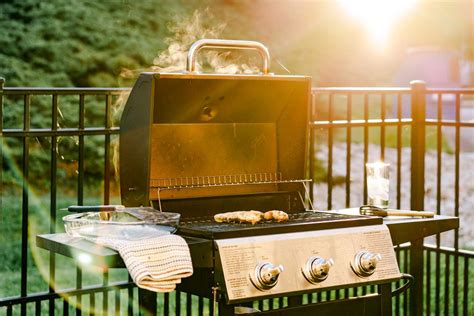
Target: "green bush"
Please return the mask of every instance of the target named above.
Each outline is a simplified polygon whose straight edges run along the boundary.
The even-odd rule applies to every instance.
[[[149,68],[155,56],[170,44],[165,40],[175,31],[172,27],[176,22],[192,15],[194,7],[184,2],[176,1],[97,1],[88,0],[71,2],[63,0],[46,1],[28,0],[15,0],[0,3],[0,35],[0,76],[6,78],[6,86],[87,87],[105,87],[130,86],[139,70]],[[32,185],[47,190],[51,156],[51,138],[36,138],[30,139],[29,172],[37,176],[29,178]],[[3,181],[5,185],[21,186],[21,169],[23,149],[20,138],[4,138]],[[70,169],[77,169],[78,137],[61,137],[57,139],[58,181],[74,189],[75,181],[64,182],[71,174]],[[86,179],[88,184],[97,185],[103,176],[104,146],[104,137],[87,137],[85,141],[86,165]],[[31,96],[30,128],[51,128],[51,97]],[[3,128],[23,128],[23,97],[4,97]],[[78,127],[78,98],[60,96],[58,100],[60,113],[58,120],[59,127]],[[86,97],[86,126],[104,126],[104,98]],[[120,75],[125,69],[138,70],[126,78]]]
[[[72,2],[63,0],[46,1],[28,0],[15,0],[0,4],[0,29],[8,31],[0,32],[0,75],[6,78],[8,86],[116,86],[123,83],[118,79],[121,68],[137,69],[149,66],[156,53],[165,48],[164,38],[170,35],[167,25],[177,13],[186,14],[192,9],[177,1],[93,1],[89,0]]]

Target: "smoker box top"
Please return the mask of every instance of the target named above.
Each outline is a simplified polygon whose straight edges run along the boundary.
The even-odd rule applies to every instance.
[[[220,239],[287,233],[351,227],[382,224],[383,222],[382,218],[376,217],[361,216],[338,214],[328,212],[304,211],[302,212],[289,213],[289,221],[283,222],[263,221],[253,225],[249,223],[218,223],[214,221],[212,216],[189,218],[182,220],[178,229],[178,234],[209,239]]]

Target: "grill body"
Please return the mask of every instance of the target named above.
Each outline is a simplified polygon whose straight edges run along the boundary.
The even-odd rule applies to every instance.
[[[381,219],[311,211],[307,165],[309,144],[307,127],[311,98],[311,78],[303,76],[279,76],[268,73],[269,60],[264,60],[265,72],[259,75],[233,75],[186,73],[175,74],[161,73],[142,73],[133,88],[123,111],[120,130],[120,174],[122,203],[126,206],[152,206],[160,210],[181,213],[181,223],[178,232],[187,239],[193,260],[194,272],[192,277],[184,279],[179,287],[182,291],[218,300],[221,315],[233,314],[233,304],[250,302],[260,298],[290,296],[330,288],[339,288],[353,285],[385,283],[400,277],[389,234]],[[238,223],[215,223],[212,216],[219,212],[282,209],[289,214],[289,221],[284,223],[266,222],[253,225]],[[359,277],[353,272],[360,268],[353,258],[370,258],[371,251],[384,252],[381,271],[373,276]],[[337,274],[321,277],[322,282],[311,280],[312,276],[319,273],[317,265],[313,266],[312,259],[316,263],[323,263],[326,270],[333,263]],[[273,261],[283,261],[289,270],[285,279],[278,283],[278,274],[284,275],[284,266]],[[246,262],[240,272],[240,257]],[[218,41],[212,41],[213,48],[222,44]],[[264,57],[269,53],[257,46]],[[300,306],[300,312],[307,310],[307,306]],[[262,280],[268,284],[257,284]]]

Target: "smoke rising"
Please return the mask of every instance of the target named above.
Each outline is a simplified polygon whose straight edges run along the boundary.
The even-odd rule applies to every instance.
[[[134,78],[139,73],[144,71],[163,72],[169,73],[184,72],[186,68],[186,60],[188,51],[191,45],[198,40],[206,38],[211,39],[220,38],[224,37],[224,32],[226,28],[226,23],[218,20],[210,11],[209,9],[201,10],[196,10],[190,17],[180,18],[176,18],[167,26],[173,35],[164,40],[168,47],[157,55],[153,60],[153,64],[147,69],[133,70],[127,69],[123,69],[121,76],[125,78]],[[198,72],[208,72],[232,74],[251,73],[258,73],[257,58],[253,57],[244,58],[240,53],[225,51],[204,50],[200,52],[196,67]],[[247,59],[245,63],[242,59]]]
[[[180,18],[176,17],[168,26],[172,36],[164,40],[168,47],[162,51],[153,59],[153,63],[149,68],[141,69],[122,69],[121,73],[121,77],[128,79],[134,79],[142,72],[149,71],[153,72],[174,73],[183,73],[186,69],[186,62],[188,50],[192,44],[198,40],[206,38],[208,39],[225,38],[224,33],[227,24],[219,20],[211,13],[209,9],[197,10],[190,16]],[[206,72],[222,74],[250,74],[259,72],[259,56],[244,54],[240,51],[210,50],[203,50],[199,55],[197,60],[196,69],[199,72]],[[114,112],[118,122],[117,116],[121,114],[124,106],[129,96],[129,92],[123,92],[115,103]],[[115,176],[119,175],[119,167],[118,140],[112,144],[113,148],[113,163],[115,171]]]

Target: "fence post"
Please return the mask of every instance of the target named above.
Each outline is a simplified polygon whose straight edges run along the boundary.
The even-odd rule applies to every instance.
[[[411,209],[423,211],[424,207],[424,191],[425,143],[426,105],[426,82],[416,80],[410,82],[412,92],[411,101],[412,115],[411,138]]]
[[[416,80],[410,82],[411,88],[411,104],[412,114],[411,137],[411,184],[410,205],[412,210],[424,210],[425,159],[426,96],[426,83],[422,81]],[[412,241],[410,252],[410,272],[415,278],[414,283],[410,291],[410,315],[423,315],[423,278],[424,274],[423,259],[423,239]]]

